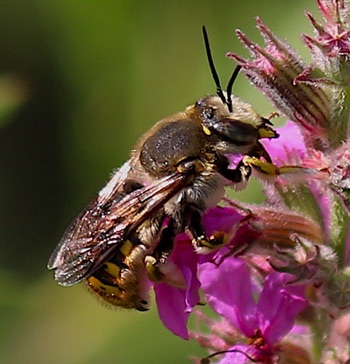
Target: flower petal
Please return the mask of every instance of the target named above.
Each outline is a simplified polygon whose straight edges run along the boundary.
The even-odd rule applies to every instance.
[[[186,290],[174,287],[173,287],[164,283],[159,283],[154,287],[159,315],[162,321],[166,327],[176,335],[188,341],[189,337],[187,328],[187,324],[189,313],[185,312],[186,310],[186,306],[185,302]]]
[[[304,297],[305,285],[288,285],[288,281],[292,279],[289,275],[273,272],[266,277],[265,284],[258,303],[259,327],[265,340],[271,345],[276,343],[292,329],[296,315],[302,311],[307,306],[307,301]]]
[[[282,127],[278,128],[278,132],[280,136],[278,142],[268,139],[264,139],[262,142],[267,151],[271,157],[274,163],[280,166],[287,164],[294,164],[301,161],[306,153],[306,149],[300,129],[293,121],[289,121]]]
[[[225,353],[223,358],[217,363],[220,364],[238,364],[251,363],[251,360],[248,358],[254,358],[254,349],[244,345],[235,345],[228,350],[232,352],[229,352]]]
[[[210,262],[205,263],[200,266],[200,275],[199,275],[203,290],[205,293],[209,303],[218,314],[223,316],[227,319],[237,328],[248,337],[254,334],[254,331],[257,326],[256,315],[256,307],[253,298],[253,288],[250,276],[250,272],[244,261],[234,258],[226,258],[219,266]]]
[[[221,231],[222,232],[227,233],[231,232],[232,228],[239,223],[242,219],[242,215],[238,213],[235,209],[228,207],[217,207],[209,209],[203,218],[203,225],[208,235],[210,235],[217,231]]]
[[[171,256],[171,260],[182,273],[186,283],[186,289],[171,286],[171,285],[164,283],[155,284],[154,290],[155,290],[158,309],[160,317],[166,327],[175,334],[187,340],[189,339],[187,327],[187,323],[189,315],[193,308],[200,300],[198,290],[199,292],[200,284],[197,275],[197,264],[198,256],[194,251],[192,246],[188,239],[176,241],[175,248]]]

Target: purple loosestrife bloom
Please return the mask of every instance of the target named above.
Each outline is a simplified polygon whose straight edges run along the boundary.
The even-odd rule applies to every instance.
[[[254,43],[238,29],[237,35],[253,56],[248,60],[233,52],[227,55],[240,64],[244,73],[252,83],[268,97],[282,115],[289,119],[285,127],[278,129],[280,139],[263,143],[274,164],[272,168],[277,176],[265,176],[258,168],[252,172],[262,179],[267,199],[266,204],[245,206],[252,213],[238,227],[230,244],[220,250],[209,260],[199,259],[200,283],[209,304],[221,317],[221,322],[205,319],[210,327],[210,334],[198,332],[191,335],[212,353],[201,362],[208,363],[213,357],[221,363],[243,363],[248,362],[271,363],[345,363],[350,361],[350,266],[350,143],[349,138],[350,102],[350,0],[317,0],[324,21],[324,25],[307,12],[315,31],[313,36],[301,36],[313,55],[311,63],[307,66],[292,48],[280,40],[257,18],[257,24],[265,42],[264,47]],[[301,317],[308,333],[296,332],[295,322]],[[232,166],[237,161],[233,157]]]
[[[228,56],[238,62],[247,78],[271,100],[280,113],[289,120],[278,132],[280,139],[262,141],[273,162],[265,161],[263,169],[252,163],[252,172],[263,181],[267,201],[260,205],[239,205],[226,198],[224,207],[215,207],[206,212],[202,220],[207,235],[223,233],[225,245],[207,254],[200,254],[193,249],[189,236],[182,234],[176,238],[174,251],[161,269],[165,273],[163,282],[153,282],[160,316],[167,328],[184,339],[193,338],[211,353],[199,362],[208,363],[213,359],[222,364],[255,362],[269,364],[309,364],[313,363],[338,364],[350,362],[350,218],[350,142],[349,138],[350,102],[350,0],[317,0],[324,21],[324,25],[307,12],[315,31],[313,36],[302,35],[302,39],[311,51],[312,62],[306,65],[292,48],[280,40],[257,18],[257,24],[265,42],[264,47],[254,43],[239,30],[237,36],[252,54],[248,60],[231,52]],[[208,325],[209,333],[198,330],[189,334],[187,326],[188,319],[195,306],[205,302],[220,316],[219,320],[209,318],[201,312],[196,315]],[[229,156],[231,169],[246,156]]]
[[[274,346],[293,328],[295,316],[306,307],[307,303],[304,297],[305,287],[286,284],[292,278],[285,274],[274,272],[268,274],[257,303],[254,298],[258,287],[253,283],[250,270],[242,259],[226,259],[219,266],[213,262],[209,262],[202,265],[200,271],[200,279],[209,304],[213,307],[214,311],[227,320],[241,333],[241,337],[237,337],[237,343],[229,347],[220,362],[221,364],[234,363],[245,363],[251,360],[259,362],[271,362],[276,353],[279,349]]]
[[[158,283],[154,283],[154,288],[159,314],[161,319],[166,327],[175,334],[185,339],[189,339],[187,327],[187,323],[189,315],[192,310],[199,302],[199,293],[200,283],[197,276],[197,267],[200,262],[211,259],[216,253],[205,255],[200,255],[195,252],[188,235],[181,234],[176,237],[175,248],[169,259],[165,268],[166,272],[166,279]],[[226,208],[216,207],[208,211],[202,220],[208,234],[212,234],[216,230],[230,235],[232,229],[238,224],[242,217],[237,211],[231,208]],[[240,234],[235,234],[234,240],[231,244],[235,241],[239,241]]]
[[[181,241],[179,237],[176,248],[172,255],[171,262],[182,275],[183,281],[183,286],[176,286],[176,284],[171,284],[167,281],[163,282],[155,283],[154,288],[159,314],[161,319],[166,327],[174,333],[184,339],[188,339],[187,323],[189,315],[195,305],[199,304],[199,289],[200,285],[197,276],[197,263],[198,257],[193,250],[193,248],[188,241]],[[172,276],[171,273],[166,275]]]

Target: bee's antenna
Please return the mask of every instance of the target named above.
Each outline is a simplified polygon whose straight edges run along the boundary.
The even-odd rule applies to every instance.
[[[224,94],[222,90],[222,88],[220,84],[220,80],[214,64],[210,48],[209,40],[205,26],[202,27],[202,28],[207,56],[210,68],[213,78],[217,88],[217,95],[219,96],[223,103],[228,104]]]
[[[227,88],[227,99],[226,103],[230,112],[232,112],[232,98],[231,100],[232,88],[234,83],[241,69],[241,65],[237,65],[228,83]]]

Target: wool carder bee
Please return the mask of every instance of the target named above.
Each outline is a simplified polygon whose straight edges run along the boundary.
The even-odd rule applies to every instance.
[[[202,215],[208,208],[217,204],[224,195],[224,187],[228,185],[238,188],[247,182],[254,167],[264,170],[264,164],[270,165],[270,158],[259,139],[279,137],[269,120],[259,115],[250,104],[231,94],[232,86],[240,68],[235,69],[228,84],[226,93],[222,90],[212,57],[207,34],[203,26],[204,40],[210,67],[217,89],[217,95],[205,96],[183,111],[161,120],[140,138],[131,154],[130,158],[112,177],[108,183],[73,222],[50,258],[48,268],[55,269],[55,278],[62,286],[69,286],[84,280],[105,301],[117,306],[145,311],[148,305],[145,284],[146,277],[157,282],[166,278],[161,267],[171,254],[175,237],[179,232],[187,232],[197,252],[206,252],[221,246],[224,238],[218,233],[208,237],[202,225]],[[228,156],[243,156],[238,165],[231,169]]]

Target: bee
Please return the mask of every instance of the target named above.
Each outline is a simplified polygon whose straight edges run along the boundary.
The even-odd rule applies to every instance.
[[[69,286],[85,280],[89,288],[104,301],[116,306],[144,311],[148,309],[147,278],[157,282],[167,278],[162,268],[172,251],[176,234],[186,231],[198,253],[210,251],[224,244],[223,236],[218,233],[208,237],[202,225],[202,215],[208,208],[217,204],[224,195],[225,186],[230,185],[238,189],[247,184],[256,160],[258,169],[264,163],[270,163],[271,159],[259,139],[279,137],[268,118],[262,117],[246,102],[232,95],[232,86],[239,72],[239,66],[235,69],[228,83],[226,93],[222,90],[212,57],[207,32],[203,26],[204,42],[211,72],[217,88],[217,94],[205,96],[183,111],[160,120],[139,139],[128,161],[115,173],[107,184],[73,222],[64,234],[59,244],[50,257],[48,268],[55,270],[55,278],[61,286]],[[230,170],[229,154],[243,157],[237,166]]]

